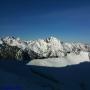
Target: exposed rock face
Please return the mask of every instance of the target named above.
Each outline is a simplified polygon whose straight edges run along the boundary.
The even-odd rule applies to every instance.
[[[59,57],[65,57],[69,55],[71,53],[75,54],[76,55],[80,55],[80,52],[87,52],[89,57],[90,57],[90,53],[89,55],[90,50],[90,46],[86,44],[78,43],[64,43],[63,41],[63,43],[58,39],[54,37],[47,38],[46,40],[40,39],[33,41],[28,41],[20,40],[20,38],[10,37],[4,37],[6,38],[1,38],[0,41],[0,58],[3,59],[14,59],[19,60],[21,61],[26,59],[27,60],[35,59],[44,58]]]
[[[26,60],[30,60],[28,53],[22,50],[16,46],[10,46],[4,43],[1,45],[0,46],[0,59],[9,60],[16,60],[24,62],[26,62]]]
[[[0,45],[0,58],[3,59],[15,59],[15,55],[19,50],[20,49],[15,46],[13,47],[7,45],[7,44],[4,43],[3,45]]]

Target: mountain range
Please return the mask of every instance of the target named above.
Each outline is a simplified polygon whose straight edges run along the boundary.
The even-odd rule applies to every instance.
[[[89,44],[79,43],[70,43],[64,42],[55,37],[52,37],[52,36],[48,38],[44,39],[33,40],[27,41],[19,39],[21,38],[16,38],[12,36],[10,36],[6,37],[0,38],[0,59],[4,59],[19,60],[19,61],[27,63],[30,62],[29,64],[31,64],[31,62],[35,64],[40,63],[42,63],[39,65],[43,65],[43,64],[47,66],[45,63],[46,63],[47,57],[49,62],[49,59],[51,64],[54,61],[55,64],[55,61],[58,61],[58,59],[65,62],[66,64],[69,59],[69,64],[73,64],[74,62],[74,64],[79,63],[85,61],[89,61],[90,57],[90,46]],[[60,62],[59,60],[60,63],[59,64],[64,62]],[[53,59],[54,57],[54,60]]]
[[[90,90],[90,49],[90,45],[89,44],[79,43],[70,43],[64,42],[55,37],[51,37],[44,39],[32,40],[28,41],[19,39],[21,38],[16,38],[11,36],[7,36],[9,37],[0,38],[0,90]]]

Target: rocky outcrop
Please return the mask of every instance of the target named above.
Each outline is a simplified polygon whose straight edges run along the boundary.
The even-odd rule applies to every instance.
[[[16,46],[10,46],[5,43],[1,44],[0,45],[0,59],[3,60],[17,60],[23,62],[27,62],[27,60],[30,60],[28,53],[24,51]]]

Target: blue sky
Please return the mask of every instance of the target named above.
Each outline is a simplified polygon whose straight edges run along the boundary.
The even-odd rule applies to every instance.
[[[51,35],[60,38],[65,41],[72,41],[89,42],[90,44],[90,0],[0,0],[0,36],[6,36],[11,35],[20,37],[24,39],[32,39],[43,38],[51,36]]]

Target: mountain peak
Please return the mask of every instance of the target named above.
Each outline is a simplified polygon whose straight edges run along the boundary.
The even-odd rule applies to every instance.
[[[13,36],[7,36],[2,39],[4,39],[8,40],[9,39],[17,39]]]
[[[52,40],[57,39],[59,39],[57,37],[51,36],[46,39]]]
[[[46,42],[53,42],[56,43],[61,41],[57,38],[52,36],[48,38],[46,38]]]

